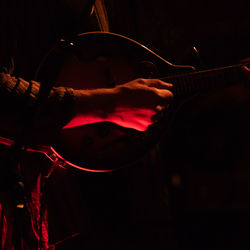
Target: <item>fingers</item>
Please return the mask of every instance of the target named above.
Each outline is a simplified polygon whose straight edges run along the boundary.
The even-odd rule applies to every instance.
[[[246,66],[242,66],[243,72],[246,76],[249,81],[250,81],[250,68],[249,68]]]
[[[159,104],[165,104],[163,103],[167,101],[166,100],[170,101],[173,100],[174,97],[172,92],[171,91],[172,87],[173,89],[173,84],[165,82],[161,80],[157,79],[138,79],[139,83],[150,88],[155,92],[157,97],[158,97]]]
[[[150,87],[154,87],[160,89],[171,89],[173,86],[173,84],[165,82],[159,79],[138,79],[138,83],[146,85]]]
[[[126,107],[126,106],[139,108],[139,107],[148,109],[156,111],[155,108],[158,104],[159,105],[165,106],[173,100],[173,93],[171,92],[172,84],[156,79],[136,79],[132,81],[121,85],[119,85],[116,87],[120,97],[117,105],[120,106]]]
[[[243,70],[247,71],[245,72],[250,72],[250,68],[248,68],[248,67],[244,65],[243,67],[242,65]]]
[[[156,88],[157,91],[159,96],[160,96],[160,97],[165,99],[166,98],[173,99],[173,97],[174,97],[172,92],[170,90],[166,89],[158,89]]]
[[[158,105],[155,107],[155,111],[158,112],[162,111],[165,107],[162,105]]]
[[[161,80],[157,79],[137,79],[138,83],[145,87],[149,87],[152,91],[156,93],[156,97],[158,97],[159,101],[163,102],[167,100],[172,100],[173,98],[174,97],[172,92],[171,91],[173,84],[165,82]]]
[[[162,105],[157,105],[155,108],[155,114],[151,116],[151,119],[152,123],[158,122],[161,118],[162,119],[163,116],[164,118],[165,113],[164,111],[168,109],[170,105],[169,102],[168,104]]]

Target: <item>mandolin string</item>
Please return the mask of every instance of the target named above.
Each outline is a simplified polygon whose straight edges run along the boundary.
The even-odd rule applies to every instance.
[[[229,70],[235,68],[241,68],[243,66],[248,65],[248,63],[244,63],[240,64],[233,65],[222,67],[217,68],[209,69],[198,71],[191,72],[180,74],[172,75],[159,78],[161,79],[161,80],[181,77],[185,77],[201,74],[211,73],[221,71]]]
[[[211,69],[204,70],[200,71],[190,72],[181,74],[171,75],[163,77],[159,79],[173,83],[174,87],[173,92],[178,95],[188,94],[196,90],[209,89],[213,88],[218,87],[218,84],[222,84],[226,82],[231,82],[235,81],[239,78],[239,74],[241,71],[242,66],[249,64],[247,63],[238,64],[234,65]]]

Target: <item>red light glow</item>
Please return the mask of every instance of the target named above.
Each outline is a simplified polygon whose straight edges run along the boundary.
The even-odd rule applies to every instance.
[[[143,131],[147,130],[148,126],[152,124],[152,122],[151,117],[156,114],[156,112],[150,109],[146,109],[136,108],[133,109],[129,108],[117,108],[116,111],[107,118],[99,117],[90,114],[74,117],[68,124],[63,127],[63,129],[66,129],[85,125],[107,121],[112,122],[120,126],[127,128],[131,128],[139,131]]]

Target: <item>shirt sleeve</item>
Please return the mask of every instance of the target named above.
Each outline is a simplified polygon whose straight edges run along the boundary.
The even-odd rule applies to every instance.
[[[0,75],[0,115],[4,118],[8,119],[14,122],[13,126],[22,126],[25,122],[23,118],[25,113],[30,110],[34,110],[38,96],[40,88],[40,83],[35,81],[31,81],[29,82],[19,77],[17,78],[7,73],[2,72]],[[40,128],[49,128],[53,129],[60,128],[67,124],[71,118],[73,113],[74,99],[73,89],[69,88],[61,87],[53,87],[45,103],[40,107],[38,116],[39,124]]]

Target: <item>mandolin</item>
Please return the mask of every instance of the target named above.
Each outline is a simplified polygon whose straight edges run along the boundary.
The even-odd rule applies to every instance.
[[[171,107],[162,111],[157,121],[144,132],[122,127],[110,122],[102,122],[62,129],[57,136],[53,145],[31,147],[25,150],[43,153],[56,164],[62,167],[73,168],[95,172],[107,172],[127,165],[143,157],[155,143],[161,139],[167,130],[176,107],[180,103],[187,98],[198,93],[205,92],[225,87],[242,81],[242,68],[244,64],[240,64],[218,68],[196,71],[194,67],[185,65],[176,65],[171,63],[141,44],[125,36],[108,32],[89,32],[78,35],[72,42],[61,39],[59,44],[49,52],[41,64],[37,72],[36,80],[43,82],[53,82],[57,85],[80,89],[111,88],[118,84],[122,84],[137,78],[157,78],[172,83],[175,100]],[[0,138],[0,143],[11,146],[14,142],[6,138]]]

